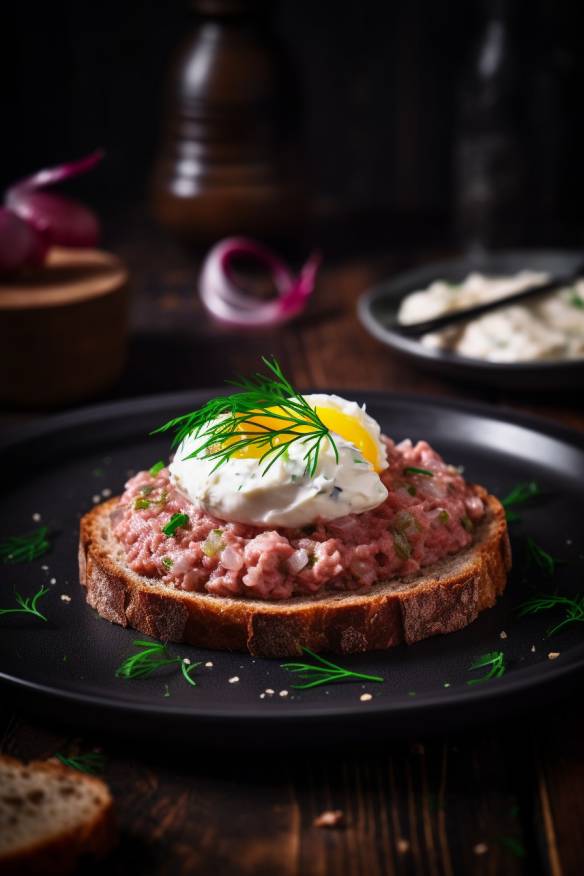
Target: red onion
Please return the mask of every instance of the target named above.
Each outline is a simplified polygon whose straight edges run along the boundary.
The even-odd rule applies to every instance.
[[[64,196],[43,191],[46,187],[82,174],[91,169],[103,158],[102,151],[97,151],[78,161],[42,170],[24,179],[10,187],[6,193],[5,204],[13,212],[43,234],[49,243],[75,247],[94,247],[99,237],[99,222],[94,213],[79,202]]]
[[[221,553],[220,560],[223,566],[227,569],[233,571],[238,571],[243,565],[243,558],[240,552],[231,546],[227,546]]]
[[[234,327],[249,328],[277,325],[292,318],[303,310],[314,288],[320,258],[319,254],[313,254],[296,277],[282,260],[265,246],[251,239],[240,237],[226,239],[216,244],[206,257],[200,276],[199,289],[204,306],[217,319]],[[277,292],[277,298],[268,302],[255,299],[238,286],[232,273],[231,264],[234,258],[243,255],[254,259],[270,270]]]
[[[0,207],[0,271],[7,274],[12,273],[26,263],[35,263],[43,257],[44,253],[43,238],[24,221],[6,208]]]

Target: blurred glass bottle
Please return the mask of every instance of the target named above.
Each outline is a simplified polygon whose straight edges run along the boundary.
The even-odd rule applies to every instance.
[[[167,112],[160,151],[154,171],[151,195],[156,217],[180,236],[204,244],[233,233],[247,233],[270,239],[284,239],[296,232],[306,213],[299,150],[299,96],[287,57],[270,25],[271,0],[192,0],[196,18],[171,72]]]
[[[527,218],[529,214],[528,163],[528,109],[525,98],[525,86],[530,74],[521,33],[522,20],[520,4],[517,0],[484,0],[484,16],[478,39],[463,75],[459,96],[458,123],[454,156],[455,203],[457,231],[460,241],[467,250],[478,251],[509,245],[520,245],[525,242]]]

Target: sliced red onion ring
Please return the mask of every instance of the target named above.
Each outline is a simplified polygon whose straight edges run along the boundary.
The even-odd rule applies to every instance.
[[[53,244],[76,247],[95,246],[99,238],[99,223],[95,214],[79,202],[61,195],[42,191],[46,187],[82,174],[94,167],[103,158],[103,152],[99,150],[80,160],[40,171],[20,181],[9,188],[5,197],[5,204],[13,212],[43,234],[48,245]]]
[[[199,290],[204,305],[215,318],[233,327],[250,328],[277,325],[292,318],[303,310],[314,288],[317,271],[321,260],[318,253],[312,254],[296,278],[285,263],[269,249],[257,241],[243,237],[226,238],[214,246],[205,259],[200,275]],[[248,294],[236,283],[231,267],[233,259],[238,256],[251,257],[266,267],[271,274],[277,291],[277,297],[270,301],[259,301]]]

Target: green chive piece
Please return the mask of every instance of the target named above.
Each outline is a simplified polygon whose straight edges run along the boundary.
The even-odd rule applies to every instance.
[[[407,466],[409,467],[404,468],[403,473],[406,475],[412,474],[415,475],[421,475],[430,477],[434,477],[434,473],[428,469],[420,468],[412,466]]]
[[[183,513],[174,513],[166,525],[162,528],[162,532],[168,537],[173,536],[178,528],[185,527],[189,522],[189,516]]]
[[[137,497],[134,502],[134,510],[144,510],[149,508],[151,503],[148,499],[141,497]]]
[[[165,468],[165,464],[163,460],[159,460],[149,469],[149,473],[151,477],[156,477],[161,470]]]

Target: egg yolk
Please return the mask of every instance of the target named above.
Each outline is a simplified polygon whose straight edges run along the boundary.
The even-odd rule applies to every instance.
[[[322,423],[331,431],[353,444],[372,465],[377,472],[381,471],[381,467],[377,445],[374,439],[364,426],[354,417],[332,408],[322,407],[316,407],[315,409]],[[278,430],[288,426],[298,433],[312,431],[313,427],[308,423],[304,426],[295,424],[291,421],[262,415],[255,417],[253,421],[241,425],[240,431],[259,433]],[[232,454],[236,458],[259,458],[265,453],[266,447],[260,447],[256,445],[250,445]],[[273,446],[289,443],[292,438],[288,434],[274,437]],[[274,408],[274,412],[285,415],[284,411]]]

